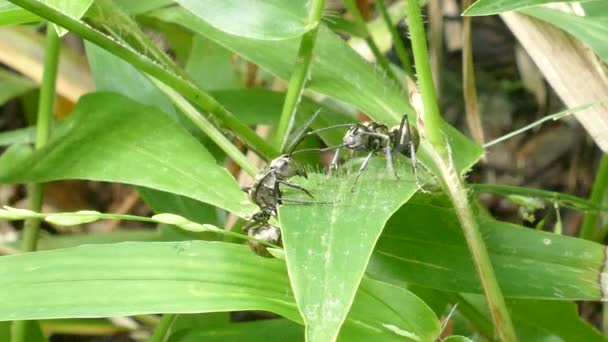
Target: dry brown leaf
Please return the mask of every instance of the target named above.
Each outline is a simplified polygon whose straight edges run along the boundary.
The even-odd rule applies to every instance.
[[[41,82],[44,59],[44,38],[42,34],[39,34],[28,28],[17,26],[12,27],[0,27],[0,62],[39,83]],[[76,102],[81,95],[94,90],[94,86],[90,71],[85,58],[74,53],[66,49],[62,49],[61,53],[56,86],[57,94],[66,98],[72,102]]]
[[[608,98],[608,84],[603,73],[598,68],[598,64],[593,54],[579,42],[564,32],[548,24],[530,17],[513,12],[501,14],[501,17],[523,46],[539,68],[549,83],[566,105],[571,108],[580,105]],[[574,115],[593,139],[604,152],[608,152],[608,103],[604,102],[579,112]]]

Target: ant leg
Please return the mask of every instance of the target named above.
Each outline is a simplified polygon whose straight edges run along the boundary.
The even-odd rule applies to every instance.
[[[256,227],[256,225],[258,225],[261,223],[252,219],[251,219],[243,226],[241,230],[244,232],[248,232],[248,230],[249,230]]]
[[[332,171],[337,169],[337,165],[339,160],[339,156],[341,148],[337,148],[331,162],[328,174],[329,175],[331,176]]]
[[[388,169],[390,173],[394,174],[395,177],[398,181],[399,177],[393,163],[393,159],[392,150],[389,144],[387,144],[385,148],[385,152],[387,165],[387,169]]]
[[[371,151],[367,156],[360,168],[353,184],[352,189],[351,187],[351,192],[354,192],[354,190],[358,180],[362,173],[365,169],[369,161],[374,154],[375,151]]]
[[[314,201],[310,201],[294,199],[284,198],[279,198],[279,200],[287,204],[287,203],[296,204],[306,205],[323,204],[334,204],[338,202],[332,202]]]
[[[287,186],[293,188],[300,190],[307,194],[309,197],[314,198],[314,197],[309,191],[302,187],[294,183],[284,180],[283,180],[278,181],[278,182]]]

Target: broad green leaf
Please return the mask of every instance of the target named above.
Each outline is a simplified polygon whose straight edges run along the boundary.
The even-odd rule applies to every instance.
[[[411,119],[415,114],[405,95],[375,67],[367,62],[353,50],[338,36],[322,25],[316,41],[314,58],[312,62],[310,79],[307,85],[308,89],[334,98],[352,105],[366,113],[376,120],[391,125],[398,124],[403,114],[407,112]],[[264,41],[231,35],[216,29],[181,8],[175,7],[152,12],[149,15],[160,20],[180,25],[206,37],[254,62],[283,80],[289,79],[296,58],[300,38],[277,41]],[[459,171],[468,169],[480,158],[482,149],[449,125],[444,124],[443,129],[451,144],[456,165]]]
[[[262,40],[277,40],[291,38],[300,36],[309,30],[317,24],[308,22],[309,1],[295,0],[288,1],[280,0],[225,0],[221,1],[213,0],[175,0],[178,4],[213,27],[228,34]]]
[[[309,175],[308,182],[297,182],[314,194],[314,200],[334,204],[284,205],[279,208],[279,216],[288,267],[292,284],[298,305],[306,323],[308,338],[312,341],[329,341],[335,339],[352,303],[376,241],[389,217],[415,193],[417,189],[409,163],[399,163],[398,168],[400,179],[396,180],[389,173],[383,161],[377,160],[364,171],[355,188],[353,186],[357,172],[353,172],[347,176],[340,175],[331,177],[317,174]],[[289,191],[282,197],[312,200]]]
[[[183,116],[177,116],[175,108],[168,98],[153,85],[148,78],[143,75],[131,65],[91,43],[85,42],[87,55],[97,90],[117,92],[135,100],[140,103],[154,106],[178,121],[186,128],[195,132],[201,132],[189,121],[185,121]],[[164,213],[168,212],[180,215],[197,222],[219,225],[218,213],[214,207],[186,197],[170,193],[142,187],[138,187],[138,191],[146,203],[157,213]]]
[[[579,316],[575,302],[559,301],[511,299],[506,301],[519,337],[522,341],[603,341],[607,340],[594,328],[587,322]],[[471,307],[484,317],[490,317],[483,295],[461,294],[466,305]]]
[[[44,335],[41,329],[39,322],[35,321],[27,320],[29,321],[20,321],[12,322],[11,333],[13,340],[21,340],[31,342],[47,342],[48,340]]]
[[[0,322],[0,339],[4,341],[10,341],[11,339],[10,330],[11,322],[9,321],[5,321],[7,322]]]
[[[175,118],[176,111],[170,100],[165,97],[150,81],[150,80],[130,64],[89,42],[85,42],[86,53],[89,63],[97,91],[109,91],[118,93],[128,97],[140,103],[153,106]]]
[[[3,69],[0,69],[0,105],[2,105],[7,101],[12,98],[16,97],[28,91],[36,88],[37,86],[34,82],[30,80],[7,71]],[[0,12],[0,16],[2,15]]]
[[[87,245],[74,248],[0,257],[0,284],[5,291],[0,292],[0,320],[92,317],[105,317],[154,313],[186,313],[243,310],[265,310],[275,312],[296,321],[300,319],[294,303],[283,263],[278,260],[258,257],[245,246],[213,242],[187,241],[183,242],[140,242],[99,245]]]
[[[585,2],[581,3],[581,6],[584,10],[585,16],[590,17],[604,17],[608,16],[608,2],[604,1],[593,1],[591,2]]]
[[[56,131],[46,146],[18,162],[11,152],[0,159],[0,181],[8,183],[43,182],[61,179],[84,179],[132,184],[182,195],[220,207],[241,216],[246,216],[254,210],[253,205],[249,203],[236,182],[226,170],[217,165],[215,161],[196,140],[163,113],[153,107],[145,106],[116,94],[104,93],[94,93],[82,98],[70,116]]]
[[[507,303],[515,321],[516,326],[521,326],[526,325],[534,327],[550,335],[556,336],[565,341],[605,341],[606,339],[594,328],[587,322],[579,316],[577,306],[574,302],[511,299]]]
[[[561,2],[590,1],[598,1],[596,0],[525,0],[478,0],[463,12],[463,15],[468,16],[474,16],[491,15],[538,5],[549,3]]]
[[[357,296],[347,320],[341,330],[338,340],[345,341],[369,341],[369,326],[375,328],[374,339],[381,341],[434,341],[440,336],[440,326],[439,321],[432,310],[420,299],[410,292],[402,288],[367,278],[364,278],[358,291]],[[308,341],[316,341],[315,336],[307,335]],[[318,341],[328,341],[323,338]]]
[[[39,0],[44,3],[45,3],[49,6],[54,8],[60,11],[64,14],[77,20],[83,17],[86,12],[91,5],[95,0]],[[59,26],[55,26],[57,33],[62,36],[69,31]]]
[[[505,297],[568,300],[598,300],[603,298],[600,281],[606,278],[603,271],[604,249],[601,245],[585,240],[533,230],[483,217],[477,218],[502,291]],[[476,271],[455,214],[452,210],[431,205],[410,202],[391,218],[378,242],[367,272],[371,277],[399,284],[407,282],[450,292],[480,293],[481,289]]]
[[[188,313],[245,310],[263,310],[275,312],[295,322],[301,322],[290,287],[284,262],[277,259],[262,258],[254,254],[245,246],[216,242],[189,241],[185,242],[139,242],[101,245],[89,245],[66,249],[0,257],[0,285],[5,290],[0,292],[0,321],[23,319],[45,319],[91,317],[105,317],[157,313]],[[402,341],[404,333],[434,339],[438,334],[438,321],[430,309],[414,295],[403,289],[377,281],[365,280],[353,308],[352,316],[344,327],[342,334],[347,337],[355,336],[362,340],[379,339]],[[358,339],[344,338],[349,341]]]
[[[193,39],[192,48],[185,69],[199,87],[206,90],[231,89],[244,88],[244,78],[240,67],[236,64],[237,60],[233,58],[233,53],[214,42],[197,35]]]
[[[132,15],[137,15],[156,9],[170,5],[174,3],[174,0],[148,0],[144,1],[138,0],[119,0],[118,2],[120,6],[124,8],[126,11]]]
[[[546,8],[537,7],[521,10],[520,12],[544,21],[561,29],[571,34],[590,48],[606,63],[608,63],[608,15],[604,16],[590,17],[585,17]]]
[[[14,130],[10,131],[0,132],[0,146],[6,146],[16,144],[24,144],[33,143],[35,140],[36,128],[32,126],[33,127],[28,127]]]
[[[19,7],[11,3],[6,0],[0,0],[0,26],[7,25],[12,25],[28,23],[35,22],[40,20],[40,18],[34,14]]]

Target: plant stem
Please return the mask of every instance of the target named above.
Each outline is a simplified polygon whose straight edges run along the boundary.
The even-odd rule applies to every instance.
[[[396,76],[392,70],[389,62],[386,58],[382,53],[377,45],[374,40],[367,26],[365,19],[362,15],[355,3],[354,0],[344,0],[344,4],[347,9],[351,14],[356,24],[361,32],[365,32],[365,40],[370,49],[375,57],[378,64],[386,74],[389,77],[399,85],[401,84]]]
[[[298,104],[302,95],[305,85],[310,73],[310,67],[313,56],[313,52],[321,18],[324,6],[324,0],[314,0],[308,20],[315,26],[302,36],[295,65],[289,81],[278,126],[275,133],[274,142],[274,146],[279,146],[279,150],[283,151],[287,143],[288,134],[295,119]]]
[[[475,76],[473,60],[473,53],[471,31],[471,17],[465,15],[462,19],[463,30],[462,28],[463,39],[462,58],[463,82],[463,94],[465,105],[465,109],[467,125],[474,141],[481,145],[483,144],[485,139],[480,117],[478,106],[478,100],[475,82]],[[462,0],[462,4],[461,8],[467,8],[471,5],[471,0]]]
[[[442,184],[449,196],[455,209],[471,254],[478,273],[498,337],[503,341],[517,341],[517,337],[502,294],[500,289],[484,242],[468,201],[467,194],[461,179],[454,167],[449,146],[441,129],[442,119],[440,115],[430,68],[425,33],[419,6],[418,0],[407,0],[406,5],[414,57],[421,93],[424,108],[423,113],[419,113],[422,117],[423,126],[421,130],[433,147],[430,151],[430,156],[439,171]]]
[[[374,0],[376,5],[382,16],[384,21],[388,28],[391,34],[395,51],[401,63],[403,68],[406,73],[412,80],[416,79],[405,45],[396,27],[393,23],[386,7],[384,0]]]
[[[198,127],[232,159],[244,170],[251,176],[255,176],[258,172],[257,168],[253,165],[250,162],[232,142],[231,142],[210,122],[200,113],[185,99],[178,93],[160,81],[152,77],[148,77],[166,96],[170,98],[177,107]]]
[[[59,58],[60,40],[53,25],[47,25],[45,47],[45,51],[43,75],[39,101],[36,129],[36,135],[35,148],[40,149],[47,143],[50,132],[51,123],[53,115],[55,92],[55,87]],[[36,250],[41,220],[40,218],[31,218],[25,221],[22,240],[22,252],[31,252]],[[43,200],[44,184],[39,183],[28,184],[28,199],[30,211],[41,211]],[[12,326],[12,342],[28,341],[29,331],[33,329],[32,325],[38,323],[35,321],[15,321]]]
[[[139,70],[160,80],[205,111],[211,113],[223,124],[228,127],[246,144],[266,159],[270,159],[278,155],[277,151],[260,137],[245,124],[238,119],[211,96],[207,93],[197,88],[194,84],[167,70],[162,65],[151,60],[146,56],[89,26],[37,0],[8,0],[11,2],[51,22],[55,23],[88,40],[129,63]]]
[[[600,100],[571,108],[546,116],[527,125],[521,128],[504,135],[494,140],[483,145],[484,148],[487,148],[520,134],[543,123],[550,120],[556,121],[564,117],[606,101],[607,100]]]
[[[178,316],[177,314],[164,314],[159,323],[156,327],[152,336],[150,337],[149,342],[163,342],[167,340],[171,331],[172,326]]]
[[[608,154],[603,154],[597,170],[594,182],[589,199],[590,202],[595,205],[600,206],[608,188]],[[579,237],[589,240],[595,240],[597,231],[596,227],[598,222],[599,213],[596,211],[594,212],[588,212],[585,216],[579,233]]]
[[[506,197],[510,195],[516,195],[539,198],[551,202],[557,202],[561,205],[574,209],[587,212],[595,212],[604,211],[608,212],[608,207],[589,201],[579,197],[568,194],[557,192],[531,188],[505,185],[485,184],[470,184],[470,188],[476,192],[487,193],[491,193]]]

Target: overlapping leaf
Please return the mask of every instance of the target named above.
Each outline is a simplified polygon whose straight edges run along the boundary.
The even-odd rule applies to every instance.
[[[176,0],[177,3],[190,12],[208,23],[217,29],[233,35],[264,40],[276,40],[297,37],[309,30],[317,23],[308,23],[308,8],[310,1],[294,0],[289,1],[279,0],[259,0],[255,1],[231,0],[216,1],[212,0]]]
[[[515,225],[479,217],[478,221],[504,297],[569,300],[598,300],[603,298],[600,280],[605,278],[604,270],[604,247],[589,241],[528,229]],[[438,207],[429,204],[409,203],[392,217],[379,240],[367,271],[369,275],[375,278],[398,283],[409,282],[432,288],[453,292],[481,292],[479,279],[455,214],[452,210]]]
[[[311,74],[307,87],[316,92],[327,95],[350,104],[365,112],[377,121],[389,124],[397,124],[404,113],[414,115],[413,109],[408,103],[407,97],[376,68],[364,60],[338,36],[326,28],[322,26],[317,37],[311,69]],[[217,29],[181,8],[169,8],[152,12],[150,16],[185,27],[218,43],[250,60],[284,80],[289,79],[297,54],[300,39],[290,39],[278,41],[264,41],[228,34]],[[446,123],[442,129],[449,140],[453,150],[459,152],[453,157],[459,170],[465,170],[472,166],[481,156],[481,148]]]
[[[243,310],[265,310],[277,313],[296,322],[301,322],[289,284],[285,265],[282,260],[262,258],[254,254],[245,246],[216,242],[186,241],[182,242],[136,242],[102,245],[90,245],[67,249],[10,256],[0,258],[0,284],[6,291],[0,292],[0,321],[22,319],[46,319],[72,317],[104,317],[150,313],[186,313]],[[402,341],[404,332],[432,340],[438,336],[438,321],[431,310],[419,299],[404,289],[376,281],[366,280],[353,308],[352,315],[342,333],[348,341],[375,338],[391,341]]]
[[[145,106],[117,94],[97,93],[83,97],[71,115],[44,148],[18,161],[9,152],[0,159],[0,181],[6,183],[44,182],[61,179],[85,179],[133,184],[182,195],[217,206],[245,217],[254,210],[253,205],[248,203],[245,195],[230,174],[216,163],[212,156],[189,134],[165,114],[150,106]]]
[[[463,15],[472,16],[490,15],[529,7],[548,3],[561,2],[573,2],[579,0],[479,0],[475,2],[468,8],[464,11]],[[596,0],[582,0],[585,1],[598,1]]]
[[[307,337],[312,341],[329,341],[335,339],[342,324],[347,315],[376,241],[389,217],[414,194],[417,189],[410,167],[404,163],[399,164],[399,180],[393,179],[382,161],[377,160],[362,175],[357,186],[353,188],[356,172],[346,176],[309,175],[309,181],[301,184],[312,191],[316,201],[332,204],[294,205],[283,205],[279,210],[287,263],[296,299],[307,326]],[[284,197],[297,195],[289,192]]]

